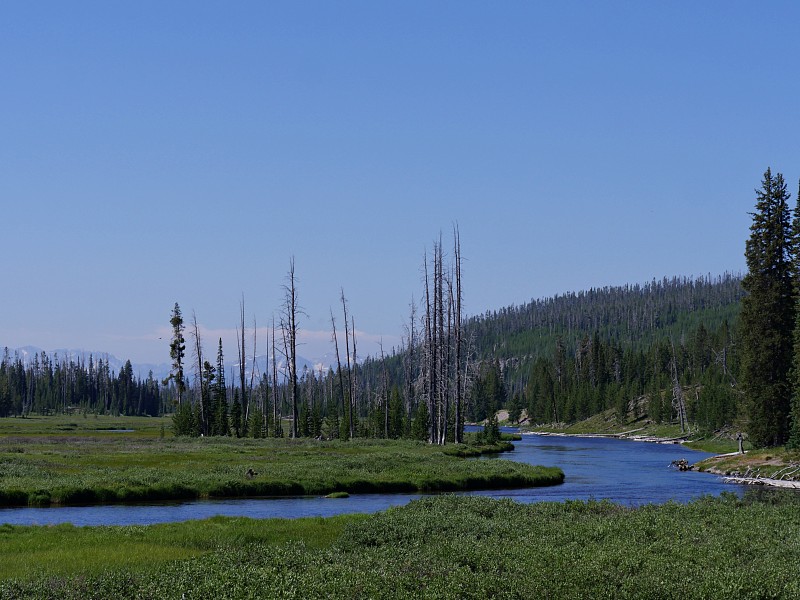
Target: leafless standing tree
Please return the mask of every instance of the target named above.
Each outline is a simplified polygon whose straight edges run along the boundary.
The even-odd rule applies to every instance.
[[[292,438],[298,438],[298,400],[296,358],[297,335],[298,331],[297,320],[299,309],[297,302],[297,294],[295,276],[295,267],[294,256],[290,260],[289,271],[287,277],[287,283],[284,287],[285,295],[285,301],[284,305],[287,343],[289,386],[292,408],[293,421],[292,428]]]
[[[345,403],[345,399],[343,378],[342,367],[341,363],[335,324],[335,317],[331,308],[331,314],[332,336],[335,346],[335,350],[337,362],[337,372],[338,374],[340,391],[342,412],[344,417],[346,412]]]
[[[239,373],[241,396],[241,400],[243,411],[245,424],[249,422],[249,399],[246,393],[246,376],[245,372],[246,360],[245,337],[245,311],[244,294],[240,302],[240,328],[237,328],[237,349],[239,364]]]
[[[354,436],[354,423],[353,419],[354,403],[353,393],[354,389],[351,362],[349,342],[347,304],[342,287],[341,292],[341,301],[343,309],[345,327],[346,349],[346,359],[348,378],[348,387],[349,391],[348,406],[348,416],[349,434],[351,440]]]
[[[199,398],[201,425],[201,430],[204,434],[207,433],[207,421],[205,413],[206,402],[205,393],[205,387],[203,384],[203,356],[201,339],[195,311],[193,309],[192,314],[192,334],[194,342],[194,354],[197,361],[197,379],[199,390]]]
[[[276,353],[275,326],[275,321],[273,316],[272,323],[272,380],[273,414],[273,421],[274,435],[277,437],[282,437],[281,414],[279,405],[278,386],[278,379]]]

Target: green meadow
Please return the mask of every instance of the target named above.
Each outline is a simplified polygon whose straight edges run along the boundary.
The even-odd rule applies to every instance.
[[[29,505],[36,506],[151,501],[200,498],[324,495],[336,492],[356,493],[477,490],[551,485],[563,482],[563,474],[558,468],[533,466],[506,461],[465,460],[469,456],[510,449],[510,442],[487,445],[462,444],[441,447],[407,440],[383,440],[321,441],[309,439],[238,439],[226,437],[183,438],[164,433],[166,421],[158,419],[80,416],[0,419],[0,505],[12,506]]]

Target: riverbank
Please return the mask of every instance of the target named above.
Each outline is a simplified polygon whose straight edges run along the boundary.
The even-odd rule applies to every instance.
[[[542,435],[570,435],[588,437],[603,437],[666,444],[681,444],[691,449],[718,454],[727,453],[737,450],[736,431],[724,431],[713,434],[704,434],[696,431],[682,432],[679,425],[668,423],[657,423],[645,417],[641,417],[620,422],[612,409],[580,421],[568,424],[564,423],[520,427],[521,432]],[[751,448],[749,442],[745,442],[745,449]]]
[[[216,518],[200,522],[144,527],[0,527],[0,596],[4,598],[163,598],[170,599],[279,597],[290,598],[441,598],[584,597],[717,599],[730,598],[791,598],[800,595],[800,542],[800,512],[794,499],[706,498],[687,505],[671,504],[626,508],[603,501],[524,504],[487,498],[445,496],[425,499],[375,515],[289,521]]]
[[[563,482],[563,472],[556,468],[535,466],[506,461],[474,461],[460,457],[507,451],[514,447],[508,442],[490,445],[458,445],[436,446],[405,440],[355,440],[347,442],[298,439],[173,438],[129,432],[124,419],[118,420],[116,430],[80,430],[81,422],[63,431],[47,431],[46,424],[26,420],[27,433],[0,436],[0,506],[36,506],[122,503],[209,498],[276,497],[309,495],[322,496],[333,493],[428,492],[502,489],[555,485]],[[0,426],[6,433],[11,425],[2,422]]]
[[[792,489],[800,489],[800,451],[793,451],[782,448],[768,448],[770,449],[751,450],[741,454],[737,452],[721,454],[701,461],[695,465],[696,470],[723,476],[727,482],[734,483]]]

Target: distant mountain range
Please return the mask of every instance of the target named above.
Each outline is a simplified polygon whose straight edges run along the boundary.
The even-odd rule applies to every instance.
[[[19,348],[9,349],[9,354],[12,359],[17,355],[26,366],[43,352],[52,360],[82,362],[88,365],[90,355],[96,363],[100,359],[109,364],[110,369],[118,374],[124,366],[126,361],[106,352],[71,349],[62,349],[46,350],[33,346],[24,346]],[[162,380],[170,374],[171,364],[166,362],[157,364],[149,363],[131,363],[134,375],[141,379],[146,379],[151,371],[155,380]],[[301,378],[305,369],[318,373],[321,368],[325,372],[335,361],[335,357],[327,354],[316,360],[310,360],[300,356],[297,357],[297,375]],[[255,376],[257,380],[262,374],[271,373],[271,359],[266,355],[258,355],[255,362]],[[238,379],[239,375],[239,362],[226,364],[226,378],[233,376]],[[277,362],[278,371],[282,375],[287,367],[285,358],[279,356]],[[194,360],[187,357],[184,367],[186,373],[193,373]],[[245,368],[245,376],[249,380],[253,367],[253,362],[250,358]],[[214,357],[208,356],[209,362],[213,362]]]

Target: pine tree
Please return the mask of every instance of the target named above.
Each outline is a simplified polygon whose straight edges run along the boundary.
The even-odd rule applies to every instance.
[[[170,356],[173,362],[171,375],[164,382],[165,386],[170,379],[174,380],[178,398],[178,405],[182,405],[182,396],[185,389],[185,383],[183,371],[183,360],[185,353],[185,340],[183,334],[184,326],[180,308],[177,301],[174,306],[170,322],[173,329],[173,337],[170,346]]]
[[[790,435],[787,446],[794,449],[800,448],[800,188],[799,188],[793,215],[791,235],[792,273],[794,281],[795,305],[795,320],[793,334],[793,350],[792,369],[790,377],[790,384],[792,389],[790,407]]]
[[[227,392],[224,374],[224,361],[222,343],[222,339],[219,337],[216,371],[216,379],[214,384],[212,396],[213,396],[215,431],[216,435],[230,436],[230,426],[228,416]]]
[[[741,283],[747,294],[742,301],[741,318],[742,344],[742,377],[749,415],[749,436],[755,447],[781,445],[788,440],[789,395],[789,375],[792,359],[792,332],[794,324],[794,297],[792,282],[790,212],[788,206],[789,195],[782,175],[778,173],[774,177],[768,168],[764,175],[761,190],[757,190],[757,200],[745,252],[748,272]]]
[[[239,397],[239,392],[237,388],[234,392],[234,398],[231,413],[231,418],[234,435],[238,438],[242,436],[242,406]]]

